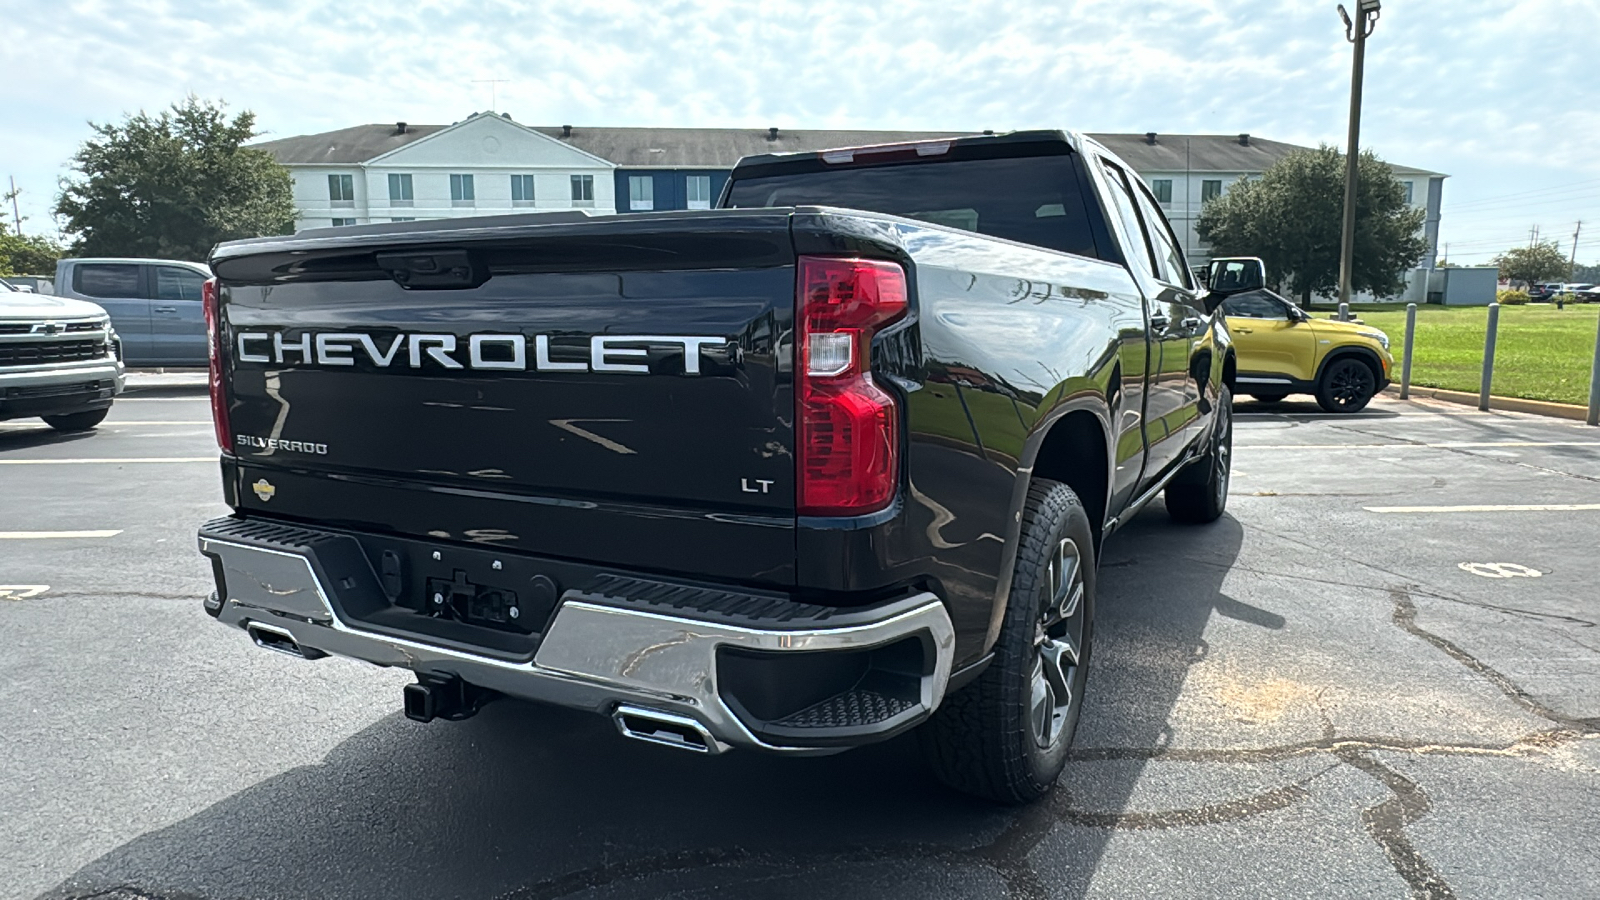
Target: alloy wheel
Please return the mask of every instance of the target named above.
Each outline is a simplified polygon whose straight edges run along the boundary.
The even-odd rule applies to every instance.
[[[1330,374],[1330,386],[1329,393],[1336,404],[1341,407],[1351,406],[1363,403],[1374,393],[1375,384],[1371,371],[1363,364],[1353,361],[1346,361],[1339,364]]]
[[[1050,559],[1045,580],[1040,591],[1040,614],[1036,628],[1034,663],[1030,680],[1030,722],[1033,735],[1040,747],[1050,749],[1060,740],[1075,701],[1074,686],[1081,657],[1085,618],[1085,588],[1082,553],[1073,538],[1062,537]]]

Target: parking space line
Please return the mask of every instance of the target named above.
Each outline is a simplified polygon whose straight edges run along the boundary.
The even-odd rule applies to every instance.
[[[1462,449],[1517,448],[1586,447],[1600,447],[1600,441],[1555,441],[1547,442],[1525,441],[1504,441],[1500,442],[1461,442],[1362,444],[1285,444],[1259,445],[1240,442],[1235,445],[1237,449],[1276,450],[1334,450],[1395,449]]]
[[[101,538],[108,538],[121,534],[123,530],[66,531],[0,531],[0,540],[53,539]]]
[[[1476,505],[1440,506],[1363,507],[1366,511],[1387,514],[1422,513],[1463,513],[1488,512],[1600,511],[1600,504],[1525,504],[1523,505]]]
[[[110,420],[102,423],[102,427],[152,426],[191,426],[212,425],[211,420],[178,421],[174,420]],[[16,430],[26,428],[35,428],[48,427],[43,423],[12,422],[8,423],[0,423],[0,430]]]
[[[134,458],[73,458],[51,459],[0,459],[0,465],[64,465],[87,464],[131,464],[154,463],[186,463],[217,462],[220,456],[157,458],[144,457]]]

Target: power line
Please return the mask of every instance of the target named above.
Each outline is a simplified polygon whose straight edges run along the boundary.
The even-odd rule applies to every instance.
[[[1600,178],[1573,182],[1565,186],[1517,192],[1475,199],[1461,202],[1457,206],[1470,206],[1480,204],[1497,202],[1501,200],[1527,196],[1566,192],[1589,184],[1600,184]]]
[[[1555,205],[1577,203],[1589,203],[1600,199],[1600,189],[1593,189],[1585,191],[1571,193],[1561,196],[1513,201],[1502,201],[1490,204],[1473,207],[1442,205],[1442,212],[1468,216],[1488,214],[1497,214],[1498,210],[1507,209],[1534,208]]]

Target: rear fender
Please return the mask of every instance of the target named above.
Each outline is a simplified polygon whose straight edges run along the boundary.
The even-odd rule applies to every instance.
[[[984,644],[984,653],[989,652],[997,641],[1009,596],[1016,560],[1019,550],[1023,514],[1037,459],[1053,427],[1073,413],[1086,412],[1092,415],[1100,427],[1105,444],[1106,470],[1103,474],[1106,494],[1100,500],[1100,509],[1108,509],[1116,451],[1111,442],[1111,413],[1102,387],[1081,378],[1078,389],[1042,416],[1024,444],[1023,453],[1010,501],[1004,545],[989,625]],[[1097,534],[1103,525],[1095,522]],[[1065,384],[1060,390],[1067,391]]]

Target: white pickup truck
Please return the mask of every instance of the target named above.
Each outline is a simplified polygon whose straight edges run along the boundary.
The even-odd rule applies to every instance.
[[[61,431],[80,431],[95,428],[106,416],[114,399],[124,388],[124,371],[120,342],[104,309],[86,301],[23,292],[0,280],[0,420],[40,416],[49,425]]]

